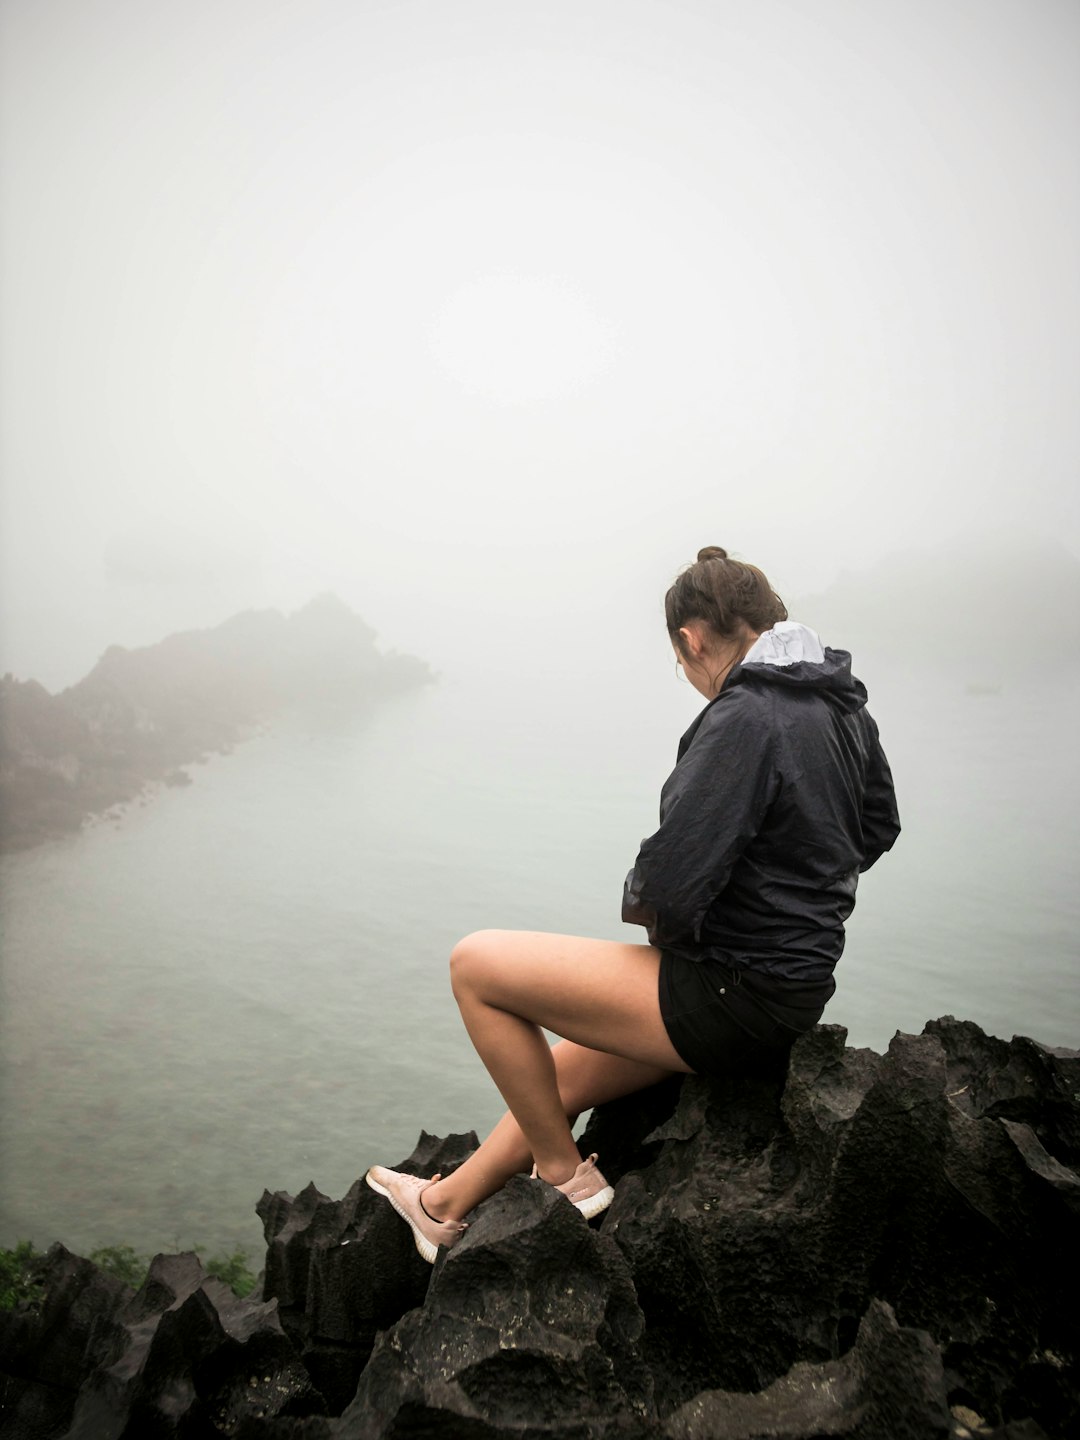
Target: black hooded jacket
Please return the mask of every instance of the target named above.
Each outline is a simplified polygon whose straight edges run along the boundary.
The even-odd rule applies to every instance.
[[[857,877],[893,845],[900,829],[890,770],[866,704],[866,688],[852,676],[848,653],[823,647],[807,627],[785,622],[763,635],[681,739],[676,767],[662,789],[659,830],[643,842],[624,891],[623,920],[647,926],[651,944],[698,959],[714,958],[781,978],[804,981],[827,980],[844,947],[844,923],[854,906]]]

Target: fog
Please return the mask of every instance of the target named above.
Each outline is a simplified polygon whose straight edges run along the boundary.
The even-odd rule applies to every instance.
[[[110,645],[139,646],[258,607],[293,612],[332,590],[394,649],[423,657],[441,676],[362,704],[297,706],[222,756],[256,721],[239,674],[301,656],[299,683],[252,694],[340,698],[336,658],[313,686],[312,625],[261,617],[139,657],[110,656],[83,706],[5,683],[10,794],[39,801],[23,852],[3,855],[4,1003],[0,1029],[0,1243],[256,1246],[252,1202],[265,1186],[344,1194],[367,1164],[407,1154],[418,1130],[486,1129],[500,1101],[462,1032],[444,969],[453,940],[481,925],[643,939],[618,921],[623,877],[656,821],[656,794],[702,697],[677,678],[661,617],[665,587],[705,543],[760,563],[798,617],[852,652],[894,769],[904,835],[864,880],[828,1018],[871,1046],[951,1012],[997,1033],[1076,1044],[1077,825],[1080,602],[1080,174],[1080,6],[1060,0],[0,0],[0,669],[58,690],[81,679]],[[399,679],[424,667],[376,661],[364,626],[328,602],[315,607],[354,663]]]
[[[143,644],[250,606],[293,606],[333,588],[392,644],[432,660],[522,670],[545,654],[572,669],[633,658],[673,572],[708,542],[764,565],[783,594],[822,591],[839,572],[966,535],[1052,537],[1078,554],[1078,177],[1080,10],[1066,0],[866,0],[549,3],[226,0],[8,0],[0,10],[0,306],[0,438],[3,485],[2,668],[61,687],[85,673],[108,643]]]

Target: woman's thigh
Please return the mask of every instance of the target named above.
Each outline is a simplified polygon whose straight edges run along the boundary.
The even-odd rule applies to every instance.
[[[455,995],[464,1006],[469,996],[538,1024],[583,1047],[603,1051],[668,1071],[686,1073],[689,1069],[671,1043],[660,1012],[658,989],[660,954],[654,947],[540,932],[486,930],[469,935],[456,946],[450,961]]]
[[[654,1065],[580,1045],[570,1040],[558,1040],[552,1047],[559,1093],[572,1124],[581,1113],[594,1107],[639,1091],[670,1077],[673,1072],[670,1066]]]

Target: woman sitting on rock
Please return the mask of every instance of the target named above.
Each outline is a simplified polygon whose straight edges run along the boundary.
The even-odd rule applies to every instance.
[[[709,702],[680,741],[676,767],[662,789],[659,830],[643,842],[624,891],[622,919],[647,928],[648,945],[535,932],[481,931],[464,938],[451,954],[451,984],[468,1033],[510,1110],[476,1151],[450,1175],[427,1180],[374,1166],[365,1178],[410,1223],[420,1255],[431,1262],[466,1229],[464,1216],[523,1169],[560,1190],[587,1218],[605,1210],[614,1196],[592,1156],[582,1162],[570,1128],[580,1112],[680,1073],[750,1073],[780,1066],[796,1037],[816,1024],[830,995],[859,875],[890,847],[900,831],[890,771],[847,653],[825,648],[812,630],[787,620],[787,611],[761,571],[709,546],[678,577],[664,600],[668,633],[687,679]],[[565,1038],[550,1048],[541,1027]]]

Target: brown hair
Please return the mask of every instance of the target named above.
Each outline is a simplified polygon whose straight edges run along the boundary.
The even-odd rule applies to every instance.
[[[665,612],[668,631],[674,642],[679,645],[678,630],[692,620],[704,620],[718,636],[730,640],[740,632],[740,621],[758,634],[766,631],[779,621],[787,619],[787,609],[762,571],[753,565],[731,559],[722,547],[708,546],[699,551],[696,561],[683,569],[665,596]]]

